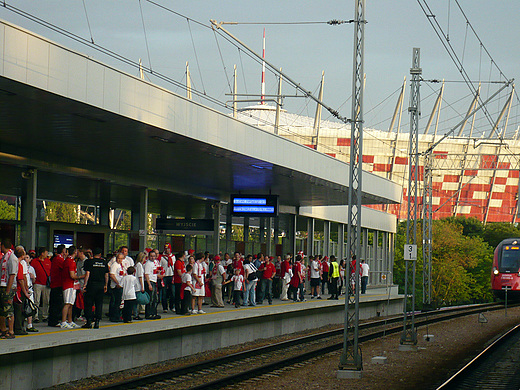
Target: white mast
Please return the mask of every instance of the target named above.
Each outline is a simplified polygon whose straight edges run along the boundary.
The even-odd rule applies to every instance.
[[[263,57],[262,65],[262,69],[261,88],[261,104],[265,104],[264,100],[265,96],[265,29],[264,27],[263,36],[263,44],[262,59]]]

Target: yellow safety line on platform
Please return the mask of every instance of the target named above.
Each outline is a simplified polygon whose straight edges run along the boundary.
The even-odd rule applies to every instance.
[[[235,313],[239,310],[246,310],[261,309],[269,307],[277,307],[296,304],[301,304],[305,302],[295,302],[289,301],[289,302],[272,305],[258,305],[251,307],[240,307],[240,309],[228,310],[212,312],[213,313],[196,314],[196,316],[211,315],[219,314],[224,313]],[[137,321],[130,323],[126,323],[122,322],[105,325],[102,326],[102,328],[112,327],[124,325],[131,325],[141,323],[145,323],[177,319],[188,319],[192,316],[182,315],[179,317],[163,318],[156,320],[143,320]],[[23,335],[16,336],[16,338],[22,338],[30,336],[38,336],[52,334],[61,334],[64,332],[84,330],[89,330],[80,328],[73,329],[62,329],[54,331],[48,332],[42,332],[37,334],[33,334]],[[378,294],[376,295],[370,295],[370,297],[388,297],[388,294]],[[345,296],[344,295],[338,300],[344,300]],[[319,302],[317,301],[313,301],[307,300],[306,302]],[[327,301],[327,298],[323,298],[323,301]]]

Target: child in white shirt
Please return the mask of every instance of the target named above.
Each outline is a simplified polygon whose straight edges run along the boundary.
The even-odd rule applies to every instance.
[[[122,298],[124,301],[123,316],[123,320],[126,324],[132,322],[132,311],[135,305],[136,301],[136,297],[135,290],[142,290],[138,279],[134,276],[135,270],[134,266],[130,266],[127,270],[127,275],[123,277],[121,284],[123,289]]]
[[[235,305],[235,309],[240,307],[240,299],[242,291],[244,281],[244,277],[240,274],[240,269],[236,267],[235,271],[235,275],[231,278],[231,280],[234,284],[233,295],[233,300]]]
[[[186,267],[186,272],[182,276],[181,294],[182,299],[181,308],[181,314],[187,315],[191,314],[191,310],[189,310],[191,303],[192,297],[191,293],[196,290],[192,283],[192,277],[191,272],[193,267],[190,263]]]

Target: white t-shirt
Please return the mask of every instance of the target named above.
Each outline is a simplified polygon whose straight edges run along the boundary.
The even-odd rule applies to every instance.
[[[136,299],[136,293],[135,295],[136,290],[140,290],[140,284],[136,277],[133,275],[127,275],[123,277],[121,285],[122,285],[123,290],[122,299],[125,300],[132,300]]]
[[[6,287],[11,274],[17,275],[18,271],[18,259],[12,250],[9,250],[4,256],[2,260],[0,286]],[[17,285],[16,276],[15,277],[11,289],[16,289]]]
[[[314,259],[311,263],[311,278],[320,278],[319,265],[319,263],[315,260]]]
[[[144,271],[142,263],[137,263],[135,266],[135,275],[138,280],[139,284],[141,284],[141,278],[143,278],[143,285],[144,283]],[[144,285],[138,290],[140,291],[142,287],[144,290]]]
[[[234,283],[234,290],[237,291],[241,291],[242,289],[244,278],[243,276],[239,274],[240,275],[233,275],[232,280]]]
[[[164,277],[165,276],[167,277],[175,275],[174,274],[174,266],[169,266],[168,257],[169,256],[163,255],[161,257],[161,265],[165,271]],[[176,259],[174,255],[170,255],[172,262],[172,264],[175,264]]]
[[[121,285],[122,280],[126,273],[120,264],[116,262],[110,267],[110,274],[114,275],[119,285]],[[117,284],[111,279],[111,288],[116,288]]]
[[[131,266],[134,266],[134,261],[130,256],[126,256],[124,260],[123,258],[122,265],[125,272],[127,268]],[[108,263],[109,269],[115,262],[116,264],[116,257],[113,257]]]
[[[183,274],[181,279],[183,284],[184,283],[186,284],[191,283],[192,285],[192,276],[191,274],[186,272],[186,273]],[[192,291],[190,287],[188,286],[186,286],[184,290]]]
[[[157,260],[153,260],[153,261],[149,259],[150,260],[147,260],[144,266],[144,275],[148,275],[150,282],[158,283],[157,282],[157,278],[159,262]]]
[[[369,275],[369,265],[366,263],[362,263],[361,265],[362,277],[368,277]]]

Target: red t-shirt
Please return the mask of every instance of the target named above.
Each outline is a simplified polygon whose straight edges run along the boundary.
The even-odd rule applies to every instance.
[[[280,273],[282,278],[284,277],[288,270],[290,266],[290,263],[286,260],[284,260],[281,265],[281,269]]]
[[[292,278],[290,282],[290,286],[297,288],[301,282],[300,276],[302,269],[301,263],[300,262],[296,262],[293,266],[293,274]]]
[[[62,256],[61,255],[57,255],[52,259],[50,278],[51,276],[51,288],[55,288],[62,287],[62,271],[64,260]]]
[[[183,275],[186,271],[184,262],[178,259],[177,259],[174,264],[174,277],[173,282],[176,283],[182,283],[182,273]],[[177,270],[180,270],[181,272],[181,276],[178,276],[178,274]]]
[[[70,288],[74,288],[74,282],[75,280],[70,277],[70,273],[71,271],[75,273],[76,273],[77,269],[76,268],[76,264],[75,260],[71,257],[67,257],[63,264],[62,277],[62,289],[65,290]]]
[[[18,302],[19,303],[23,302],[22,301],[21,299],[22,295],[22,286],[21,281],[23,281],[25,280],[25,276],[23,272],[23,267],[20,261],[18,264],[18,272],[16,277],[17,283],[17,289],[16,294]]]
[[[264,263],[260,268],[260,270],[264,270],[262,277],[262,279],[269,279],[273,277],[276,271],[275,268],[274,264],[270,263]]]
[[[323,275],[328,275],[329,269],[329,265],[327,261],[323,261],[322,263]]]
[[[235,268],[233,269],[240,269],[240,275],[244,276],[245,275],[245,271],[244,269],[242,260],[239,260],[235,262],[233,267]]]
[[[46,286],[47,276],[50,276],[51,270],[51,262],[49,258],[45,258],[42,262],[38,257],[31,262],[31,264],[35,270],[36,274],[36,278],[34,283],[40,285]]]

